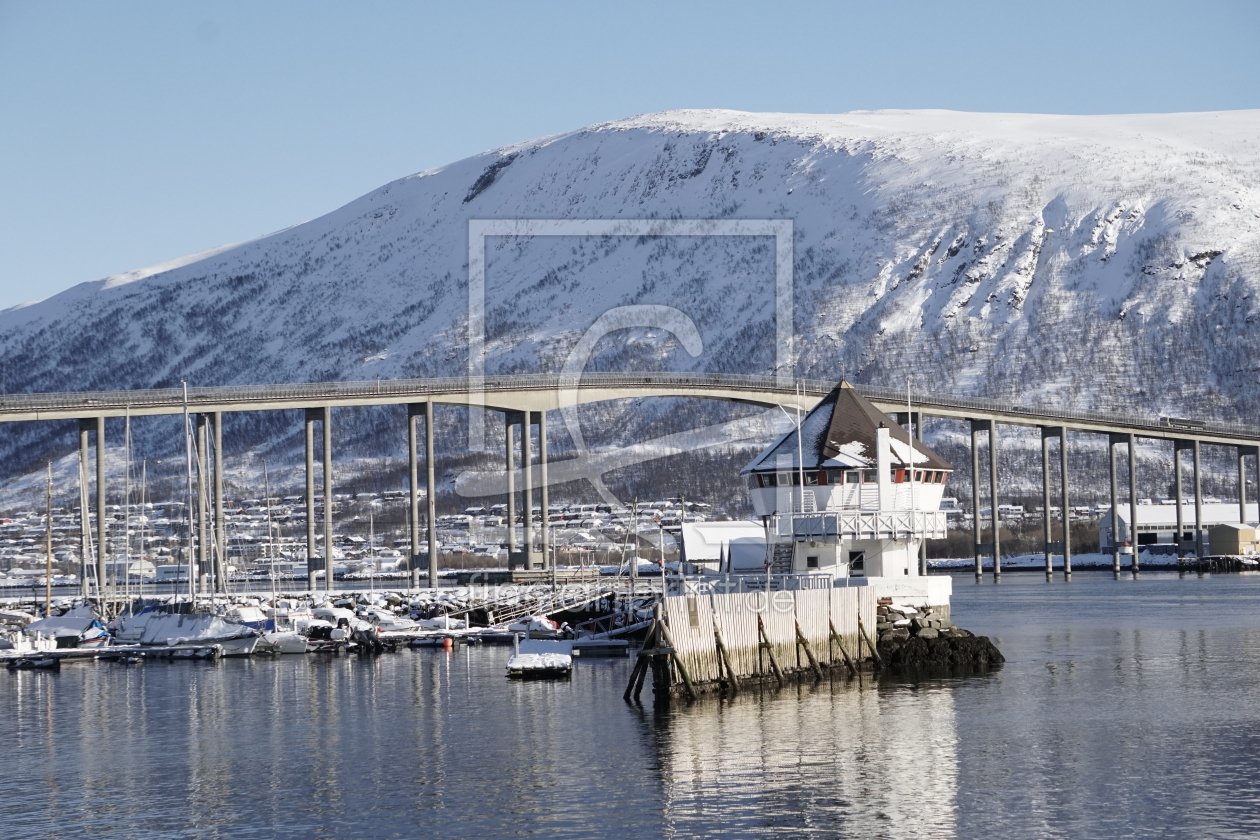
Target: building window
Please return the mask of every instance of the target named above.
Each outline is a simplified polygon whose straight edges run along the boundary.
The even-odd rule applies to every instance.
[[[866,483],[874,484],[878,483],[878,470],[862,470],[863,478],[863,482]]]
[[[806,472],[804,475],[805,484],[811,486],[815,486],[819,484],[819,474],[815,472]]]
[[[865,551],[850,551],[848,555],[850,574],[855,575],[864,575],[864,561]]]
[[[844,477],[844,482],[847,484],[859,484],[861,481],[861,471],[857,470],[848,470],[843,473]]]
[[[819,568],[819,556],[807,556],[806,561],[806,568]]]

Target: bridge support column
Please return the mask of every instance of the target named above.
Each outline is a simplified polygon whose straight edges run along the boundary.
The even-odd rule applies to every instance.
[[[407,406],[408,413],[407,428],[408,452],[408,514],[411,580],[414,586],[418,585],[418,573],[420,553],[418,444],[418,427],[419,417],[424,413],[423,404],[412,403]]]
[[[1129,539],[1131,551],[1131,565],[1132,573],[1136,576],[1140,570],[1139,555],[1138,522],[1138,506],[1136,465],[1136,435],[1129,433],[1127,442],[1129,477],[1130,528]]]
[[[325,591],[332,593],[334,578],[333,536],[333,515],[334,511],[332,449],[331,406],[324,406],[322,410],[323,463],[324,511],[323,523],[324,527],[324,547]]]
[[[197,414],[195,420],[196,434],[195,441],[196,471],[197,537],[197,572],[198,590],[204,595],[207,589],[205,583],[210,570],[209,537],[208,461],[207,456],[208,439],[207,428],[207,414]]]
[[[430,400],[425,402],[425,455],[426,465],[427,537],[429,553],[428,564],[429,586],[435,589],[439,587],[438,570],[438,548],[436,518],[436,493],[434,443],[434,403]]]
[[[971,427],[972,494],[973,524],[974,566],[975,577],[979,580],[983,577],[980,514],[980,489],[978,439],[981,427],[981,421],[971,420]]]
[[[1187,442],[1182,441],[1174,441],[1174,456],[1173,460],[1176,530],[1175,541],[1177,558],[1183,557],[1184,539],[1184,523],[1182,477],[1182,473],[1180,455]]]
[[[529,569],[534,548],[534,533],[532,515],[533,500],[534,496],[532,462],[532,431],[531,412],[522,412],[521,463],[523,471],[523,549],[526,559],[525,569]]]
[[[107,574],[108,540],[108,518],[106,508],[105,423],[105,416],[98,416],[95,423],[96,471],[97,551],[97,570],[99,593],[103,597],[108,587]]]
[[[995,582],[1001,578],[1000,537],[999,495],[998,486],[998,462],[997,457],[998,445],[997,422],[989,421],[989,462],[992,536],[993,573]]]
[[[546,428],[546,411],[535,412],[539,433],[540,494],[540,502],[542,514],[541,529],[543,568],[554,570],[555,557],[549,554],[549,542],[550,532],[549,513],[548,458]]]
[[[919,559],[919,574],[925,577],[928,573],[926,538],[920,540]],[[920,413],[914,413],[916,439],[920,442],[924,440],[923,415]],[[683,517],[685,520],[685,509],[684,507]]]
[[[92,564],[91,549],[91,525],[89,503],[89,437],[95,421],[82,419],[79,422],[79,475],[80,497],[80,559],[81,593],[85,598],[90,594],[88,573]]]
[[[226,526],[224,512],[223,470],[222,447],[222,412],[215,412],[210,414],[213,442],[213,485],[215,540],[215,560],[216,592],[227,593],[227,580],[226,576],[227,556]]]
[[[1246,497],[1246,447],[1237,447],[1238,477],[1239,524],[1247,524]]]
[[[1203,539],[1202,495],[1201,476],[1200,442],[1196,439],[1193,443],[1192,455],[1193,459],[1194,479],[1195,513],[1194,522],[1195,526],[1194,541],[1196,556],[1201,557],[1205,554]]]
[[[311,592],[315,591],[317,570],[315,501],[314,452],[314,424],[318,416],[318,409],[305,409],[304,416],[305,455],[305,488],[308,584]]]
[[[1072,572],[1071,561],[1071,540],[1070,529],[1071,518],[1068,463],[1068,431],[1066,426],[1060,428],[1060,461],[1061,483],[1061,502],[1063,525],[1063,541],[1064,575],[1065,581],[1070,580]]]
[[[1120,435],[1110,434],[1108,438],[1109,471],[1110,483],[1110,506],[1112,525],[1111,541],[1112,545],[1113,574],[1117,579],[1120,574],[1120,523],[1118,511],[1118,483],[1116,447],[1122,440]]]
[[[507,481],[507,504],[508,544],[509,558],[519,550],[515,524],[517,511],[516,484],[516,445],[516,413],[509,411],[504,414]]]
[[[1051,499],[1049,481],[1050,464],[1049,457],[1049,442],[1052,436],[1045,427],[1041,427],[1042,470],[1043,490],[1043,541],[1045,574],[1048,582],[1053,579],[1052,559],[1052,539],[1050,505]]]

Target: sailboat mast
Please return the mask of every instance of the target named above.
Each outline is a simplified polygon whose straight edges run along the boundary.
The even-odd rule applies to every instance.
[[[49,461],[47,467],[46,505],[47,517],[45,543],[46,562],[45,589],[45,619],[51,615],[51,588],[52,566],[52,538],[53,522],[52,499],[52,480],[51,461]]]
[[[130,594],[131,506],[132,502],[131,484],[132,468],[132,449],[129,406],[126,414],[124,439],[125,447],[125,480],[124,530],[123,553],[124,596],[129,602]]]
[[[271,501],[269,486],[269,474],[266,460],[264,458],[263,462],[264,474],[264,487],[266,511],[267,533],[267,550],[270,563],[270,571],[272,602],[274,608],[277,599],[276,586],[276,570],[273,539],[274,541]]]
[[[148,514],[146,510],[147,488],[147,458],[142,463],[140,498],[140,503],[142,518],[142,523],[140,529],[140,544],[139,557],[142,562],[141,569],[142,576],[145,572],[145,567],[143,563],[147,562],[146,549]],[[141,577],[138,587],[138,594],[143,596],[144,577]]]
[[[911,519],[910,533],[911,533],[910,545],[913,545],[913,537],[915,530],[916,509],[915,490],[915,470],[916,454],[914,442],[915,438],[910,385],[912,379],[907,375],[906,382],[907,406],[907,428],[909,459],[908,469]],[[906,558],[908,564],[914,562],[910,558]],[[996,522],[996,511],[994,511],[994,521]]]
[[[193,458],[187,385],[185,380],[180,380],[183,388],[183,408],[184,432],[186,447],[186,470],[187,478],[186,501],[187,543],[186,569],[188,573],[190,602],[195,602],[195,580],[192,568],[193,560],[195,555],[194,540],[193,511]]]

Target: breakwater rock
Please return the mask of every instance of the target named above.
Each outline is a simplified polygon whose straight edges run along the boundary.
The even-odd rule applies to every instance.
[[[954,626],[948,617],[941,617],[929,610],[921,611],[913,607],[900,606],[889,603],[878,606],[877,639],[877,651],[884,667],[891,670],[946,669],[962,666],[983,668],[1003,663],[1005,658],[987,637],[976,636],[967,630]]]

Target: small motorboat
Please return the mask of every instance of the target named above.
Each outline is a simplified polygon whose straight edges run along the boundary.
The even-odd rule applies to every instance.
[[[29,658],[24,658],[11,660],[6,664],[6,668],[10,670],[43,670],[60,671],[60,657],[51,657]]]
[[[568,678],[572,671],[572,643],[567,641],[532,639],[520,640],[518,636],[513,655],[508,660],[506,667],[508,677],[517,679]]]

